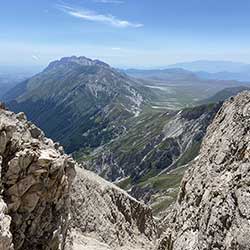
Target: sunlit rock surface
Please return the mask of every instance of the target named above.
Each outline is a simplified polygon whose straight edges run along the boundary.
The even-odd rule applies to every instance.
[[[184,250],[212,249],[215,250],[234,250],[238,249],[245,250],[250,249],[250,150],[250,92],[244,92],[236,97],[231,99],[225,103],[208,129],[199,157],[191,165],[182,182],[178,200],[172,213],[164,221],[166,228],[165,237],[161,242],[159,249]]]
[[[68,224],[69,208],[69,190],[75,174],[74,166],[75,164],[69,156],[65,155],[62,148],[51,140],[46,138],[41,130],[31,123],[27,121],[23,113],[15,114],[5,110],[0,108],[0,137],[1,181],[2,197],[0,200],[0,250],[18,249],[25,250],[37,249],[48,250],[63,249]]]

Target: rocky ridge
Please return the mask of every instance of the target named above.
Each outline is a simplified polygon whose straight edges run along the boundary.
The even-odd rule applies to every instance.
[[[92,249],[96,243],[100,249],[119,250],[130,250],[134,249],[141,250],[150,250],[154,249],[158,231],[156,224],[153,218],[151,209],[131,197],[124,191],[112,184],[108,182],[91,172],[77,167],[77,174],[73,186],[71,198],[71,207],[72,219],[70,227],[71,229],[69,249],[77,250]]]
[[[173,210],[162,224],[167,228],[165,237],[161,242],[159,249],[178,250],[195,250],[206,249],[223,250],[250,249],[250,242],[249,238],[250,232],[250,194],[249,184],[250,182],[250,147],[249,143],[250,139],[250,92],[244,92],[233,98],[226,101],[213,122],[209,127],[205,138],[203,142],[199,157],[191,164],[182,182],[178,199]]]

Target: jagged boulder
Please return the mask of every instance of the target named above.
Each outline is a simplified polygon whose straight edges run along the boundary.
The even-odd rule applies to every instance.
[[[71,210],[72,214],[71,227],[71,234],[67,250],[69,249],[80,250],[90,249],[103,250],[116,250],[120,249],[127,250],[145,250],[154,249],[157,235],[157,228],[153,218],[151,209],[134,199],[125,192],[114,185],[108,182],[91,172],[83,169],[77,168],[77,174],[73,185],[71,199]]]
[[[27,121],[25,116],[22,112],[17,115],[9,111],[5,110],[3,105],[0,105],[0,170],[1,176],[0,181],[2,193],[2,197],[0,197],[0,250],[54,250],[63,249],[68,225],[69,205],[69,190],[75,174],[74,167],[75,163],[69,156],[65,155],[62,148],[51,140],[46,138],[41,130],[31,123]]]
[[[250,249],[250,138],[250,92],[243,92],[236,97],[226,101],[213,122],[208,129],[206,136],[203,142],[199,157],[192,163],[182,182],[177,202],[171,214],[166,219],[167,222],[165,236],[162,240],[158,249],[165,250],[199,250],[203,249],[224,250],[245,250]]]

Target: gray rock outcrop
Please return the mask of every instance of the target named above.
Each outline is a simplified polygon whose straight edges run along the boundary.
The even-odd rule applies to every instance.
[[[0,250],[54,250],[63,249],[67,231],[69,210],[69,190],[75,174],[74,167],[75,163],[69,156],[65,155],[62,148],[51,140],[46,138],[41,130],[31,123],[27,121],[23,113],[15,114],[6,110],[1,105],[0,112],[0,170],[1,175],[0,182],[1,195],[0,200]]]
[[[7,205],[4,201],[2,197],[1,195],[0,199],[0,249],[2,250],[6,249],[7,250],[13,250],[14,248],[13,249],[12,235],[10,231],[11,217],[6,213],[8,212]],[[0,156],[0,181],[1,179],[1,171],[2,163],[2,159]],[[1,180],[0,182],[0,192],[2,196],[2,194],[3,190]]]
[[[192,163],[182,182],[177,202],[171,214],[166,219],[164,223],[167,223],[165,236],[158,249],[165,250],[206,250],[210,249],[217,250],[245,250],[250,249],[250,138],[250,92],[243,92],[236,97],[226,101],[213,122],[209,127],[205,138],[203,142],[199,157]]]
[[[114,185],[108,182],[91,172],[83,169],[77,168],[77,173],[75,181],[73,185],[71,199],[71,210],[72,214],[71,229],[71,248],[69,243],[68,249],[81,250],[89,249],[128,250],[136,249],[137,250],[147,250],[154,249],[157,233],[157,228],[153,218],[151,209],[131,197],[125,192]]]

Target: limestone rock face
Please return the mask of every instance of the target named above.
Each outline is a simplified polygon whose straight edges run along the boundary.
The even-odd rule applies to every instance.
[[[245,250],[250,249],[250,139],[250,92],[244,92],[236,97],[231,99],[225,103],[208,129],[206,136],[203,142],[199,157],[192,163],[182,182],[178,200],[172,213],[166,220],[168,223],[166,232],[166,236],[161,242],[159,249],[178,250],[198,250],[202,249],[225,250]]]
[[[147,250],[155,248],[155,242],[157,234],[157,229],[150,208],[140,203],[128,195],[127,193],[93,173],[83,169],[77,168],[77,173],[75,181],[73,185],[71,199],[71,210],[72,214],[71,229],[71,248],[69,243],[68,249],[81,250],[89,249],[104,250],[116,250],[120,249],[129,250],[133,249],[140,250]]]
[[[63,153],[63,149],[51,140],[46,138],[41,130],[31,123],[27,121],[25,116],[22,112],[17,115],[2,108],[0,111],[0,170],[1,176],[0,180],[2,195],[0,198],[0,250],[53,250],[64,249],[64,243],[67,231],[69,210],[69,193],[71,184],[75,174],[74,166],[75,164],[71,158]]]
[[[2,198],[2,196],[0,196],[0,249],[13,250],[14,250],[13,248],[12,235],[10,231],[11,218],[7,213],[8,209],[6,204]],[[0,156],[0,192],[2,195],[3,188],[2,190],[1,175],[2,159]]]

